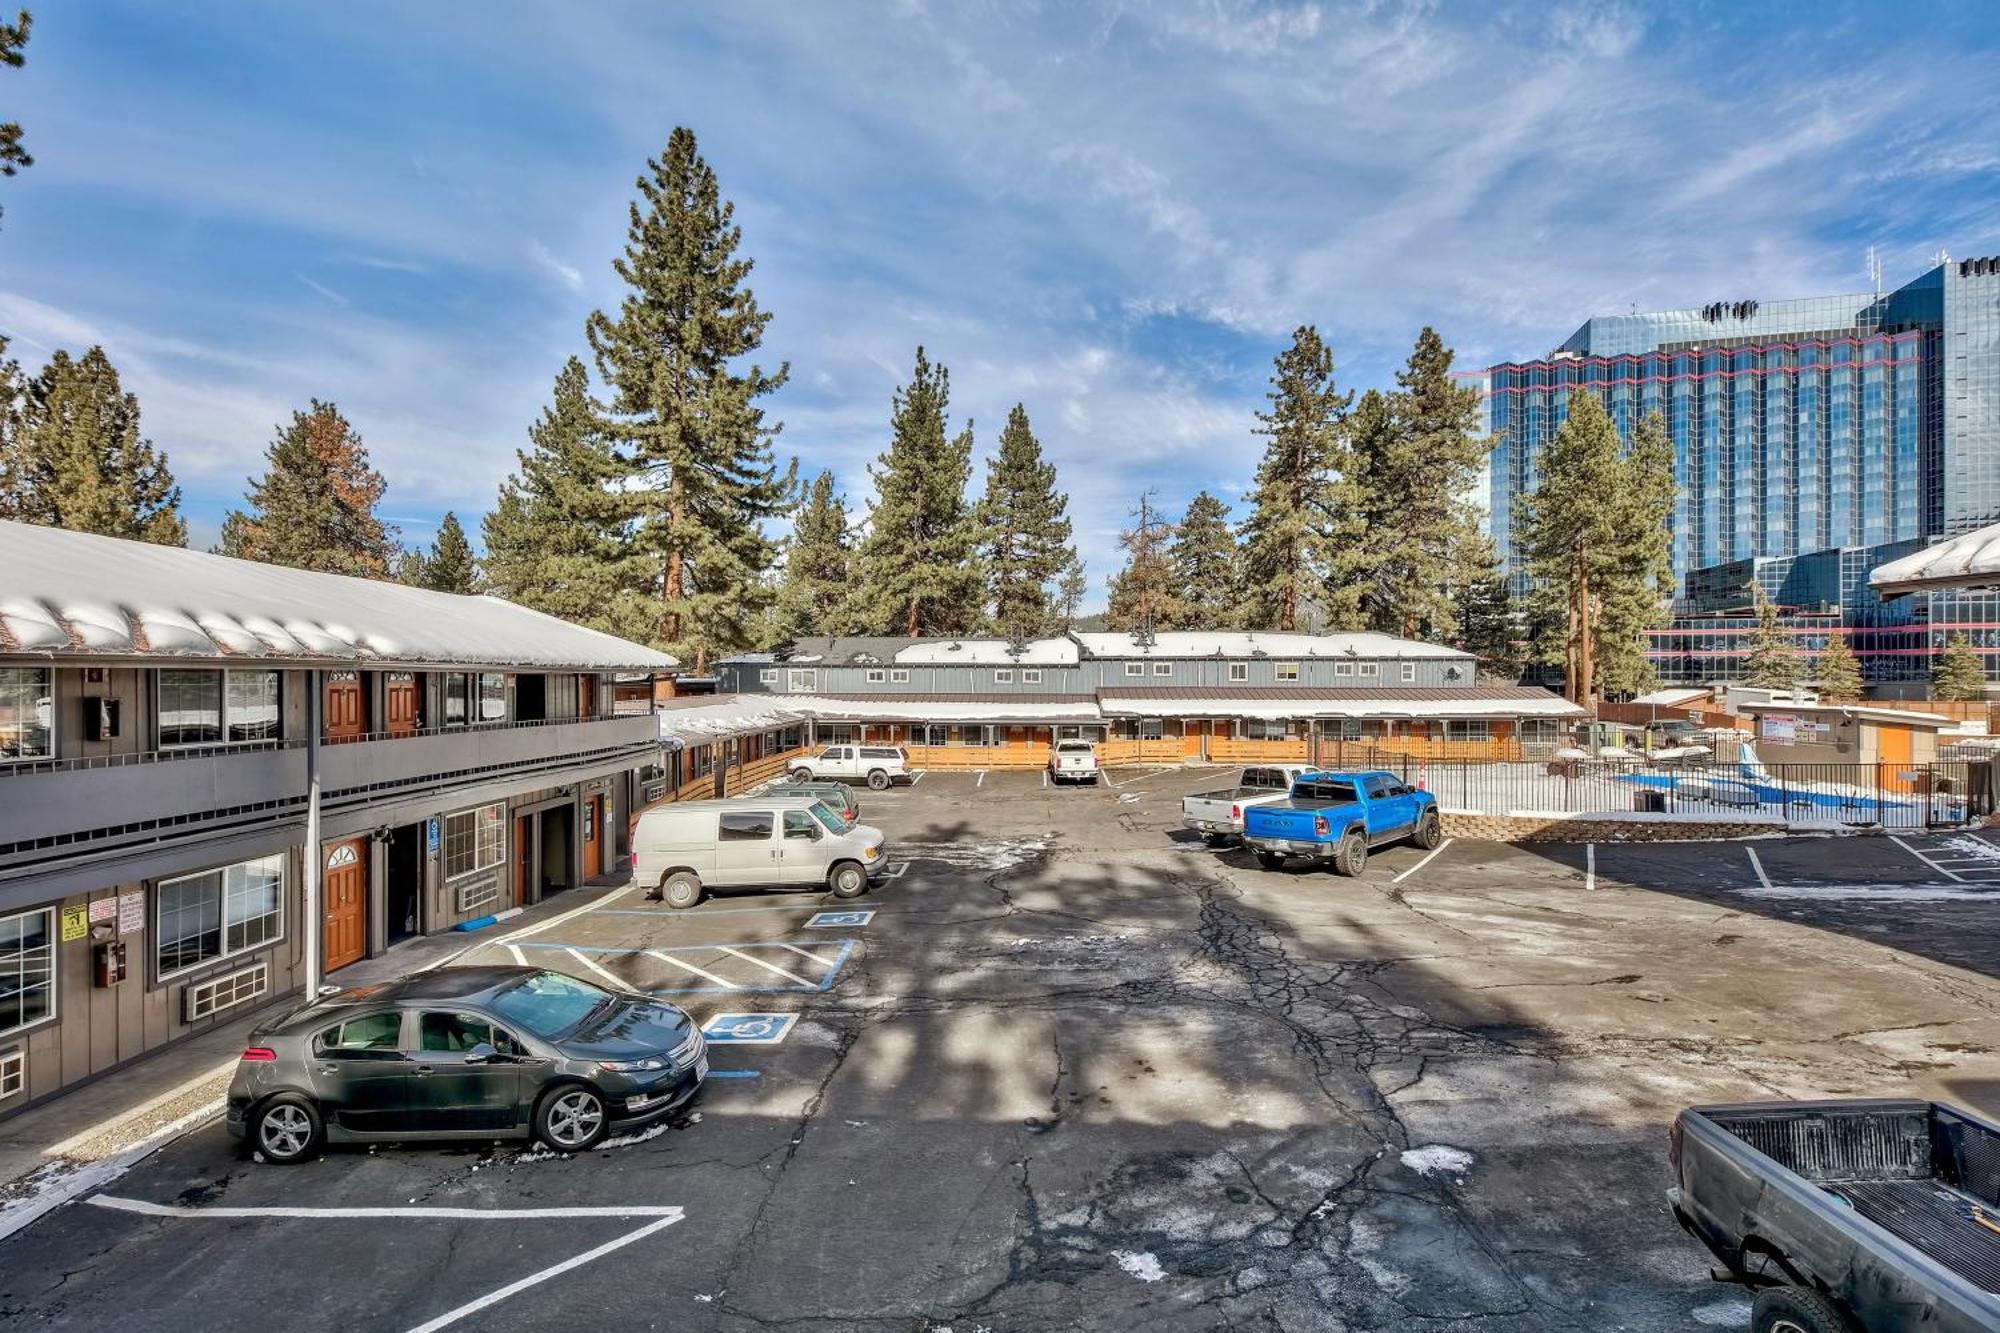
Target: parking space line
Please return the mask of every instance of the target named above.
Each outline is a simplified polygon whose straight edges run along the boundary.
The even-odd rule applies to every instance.
[[[664,1217],[577,1255],[525,1276],[496,1290],[414,1327],[408,1333],[433,1333],[468,1316],[476,1314],[529,1288],[623,1248],[682,1220],[680,1216]]]
[[[788,950],[823,966],[829,965],[827,960],[803,948],[782,942],[776,942],[778,947]]]
[[[1393,877],[1391,883],[1398,883],[1420,869],[1450,845],[1453,839],[1447,838],[1414,864]]]
[[[508,951],[517,965],[526,965],[526,957],[518,945],[510,944],[504,946]]]
[[[1586,890],[1595,891],[1596,868],[1595,847],[1594,843],[1586,843]]]
[[[96,1207],[154,1217],[217,1219],[225,1220],[264,1217],[295,1219],[370,1219],[401,1218],[435,1220],[518,1220],[649,1217],[679,1222],[685,1216],[683,1207],[672,1205],[585,1205],[488,1209],[453,1206],[189,1206],[162,1204],[120,1196],[94,1195],[84,1202]]]
[[[777,966],[725,945],[716,945],[719,951],[753,964],[805,987],[815,987],[815,983]]]
[[[649,956],[674,965],[703,978],[727,990],[736,990],[741,988],[723,978],[680,960],[660,950],[651,949],[643,951]]]
[[[614,974],[574,948],[567,948],[566,952],[574,959],[621,989],[625,988],[629,983]]]
[[[1901,836],[1891,835],[1890,840],[1926,865],[1954,881],[1962,883],[1966,882],[1963,876],[1941,864],[1935,859],[1908,843]]]
[[[1767,891],[1773,888],[1772,883],[1767,874],[1755,849],[1746,845],[1744,849],[1761,885]]]
[[[975,786],[978,787],[983,786],[984,777],[986,776],[986,770],[979,770],[976,775]]]

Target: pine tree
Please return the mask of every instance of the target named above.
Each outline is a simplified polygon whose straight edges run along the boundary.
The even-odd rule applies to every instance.
[[[1827,642],[1818,659],[1818,690],[1824,701],[1835,703],[1854,703],[1861,698],[1863,683],[1858,662],[1845,633],[1836,629],[1828,633]]]
[[[1063,620],[1062,628],[1066,632],[1074,630],[1079,614],[1081,603],[1088,590],[1085,563],[1072,552],[1071,559],[1060,577],[1058,585],[1058,598]]]
[[[1648,631],[1666,623],[1672,597],[1671,524],[1677,490],[1674,474],[1674,449],[1662,416],[1656,410],[1640,417],[1618,471],[1611,512],[1614,530],[1597,623],[1596,671],[1601,691],[1630,696],[1646,692],[1657,684],[1657,672],[1647,656]]]
[[[994,454],[987,462],[986,492],[979,506],[980,551],[987,576],[992,623],[998,632],[1016,640],[1032,639],[1050,633],[1055,621],[1052,585],[1071,561],[1071,523],[1066,514],[1067,496],[1056,490],[1056,468],[1044,459],[1040,443],[1033,434],[1023,405],[1017,403],[1011,410]]]
[[[452,511],[447,511],[440,524],[436,538],[423,563],[422,585],[432,590],[471,596],[480,590],[477,562],[461,525]]]
[[[1571,393],[1567,417],[1539,459],[1540,485],[1522,502],[1522,546],[1535,581],[1536,619],[1551,628],[1553,642],[1538,645],[1545,657],[1563,664],[1566,692],[1573,701],[1594,700],[1599,688],[1596,671],[1598,613],[1619,556],[1613,547],[1621,528],[1615,512],[1622,469],[1616,428],[1595,395],[1580,391]]]
[[[871,471],[877,493],[854,561],[853,594],[844,614],[855,633],[911,635],[974,634],[980,627],[984,581],[977,554],[979,527],[964,495],[971,469],[971,425],[948,439],[949,371],[942,365],[933,366],[919,346],[911,382],[894,393],[890,444]]]
[[[1233,627],[1240,616],[1239,553],[1229,522],[1229,510],[1223,502],[1204,490],[1193,497],[1174,531],[1167,554],[1179,609],[1172,628],[1208,631]]]
[[[1942,653],[1937,657],[1932,676],[1932,692],[1935,699],[1951,701],[1970,701],[1983,699],[1986,695],[1986,676],[1983,658],[1973,647],[1963,631],[1950,636]]]
[[[1293,345],[1275,359],[1269,412],[1260,412],[1257,433],[1269,439],[1249,500],[1252,511],[1243,525],[1243,600],[1246,626],[1284,631],[1298,630],[1314,620],[1329,631],[1358,628],[1365,556],[1360,543],[1365,517],[1345,420],[1354,395],[1334,389],[1332,354],[1312,325],[1295,329]]]
[[[1464,545],[1458,567],[1450,582],[1456,633],[1446,642],[1479,658],[1480,668],[1491,677],[1507,681],[1518,680],[1522,668],[1521,629],[1514,611],[1509,578],[1496,556],[1492,540],[1475,529]]]
[[[248,510],[230,511],[222,527],[222,554],[304,569],[374,578],[388,578],[401,550],[375,511],[387,487],[382,475],[372,468],[363,441],[334,404],[314,399],[306,411],[298,411],[266,449],[266,473],[250,485]]]
[[[401,550],[397,557],[394,569],[394,580],[406,586],[422,588],[428,586],[427,555],[421,547],[409,547]]]
[[[0,65],[11,68],[21,68],[25,61],[24,48],[28,40],[32,22],[30,13],[22,8],[13,24],[0,24]],[[23,128],[18,122],[0,123],[0,176],[13,177],[19,170],[32,165],[33,159],[22,144]]]
[[[594,311],[586,329],[609,398],[603,424],[633,471],[637,548],[654,558],[661,571],[654,643],[687,659],[701,673],[714,653],[744,645],[772,590],[765,577],[777,553],[762,524],[788,507],[796,484],[796,461],[781,476],[770,448],[779,426],[767,423],[757,401],[786,382],[788,366],[768,374],[758,365],[736,366],[759,348],[768,319],[745,284],[753,263],[737,255],[741,234],[691,131],[676,127],[664,153],[636,183],[640,198],[630,206],[626,249],[613,268],[629,288],[615,317]]]
[[[1756,621],[1743,671],[1744,683],[1752,687],[1790,692],[1797,690],[1805,675],[1805,664],[1791,635],[1784,627],[1779,609],[1766,594],[1761,585],[1752,580],[1747,590],[1751,594]]]
[[[179,511],[180,494],[163,453],[141,435],[140,410],[135,395],[122,390],[117,372],[100,347],[91,347],[80,360],[59,349],[37,375],[23,382],[15,362],[0,367],[0,518],[175,546],[186,543],[186,527]]]
[[[789,641],[811,636],[837,634],[841,629],[841,605],[848,592],[851,553],[844,501],[836,491],[833,473],[824,470],[810,484],[795,513],[793,530],[773,610],[770,640]]]
[[[1120,535],[1120,545],[1127,553],[1127,564],[1110,582],[1105,627],[1147,638],[1155,632],[1175,626],[1184,616],[1167,551],[1169,526],[1152,505],[1151,491],[1141,493],[1138,507],[1130,513],[1135,525]]]
[[[1388,396],[1367,392],[1352,414],[1354,448],[1367,506],[1366,610],[1371,628],[1405,637],[1448,641],[1454,636],[1454,603],[1449,591],[1458,559],[1477,529],[1468,495],[1476,480],[1487,448],[1479,433],[1480,393],[1476,387],[1457,383],[1451,373],[1453,354],[1434,330],[1425,326],[1397,379],[1398,391]]]
[[[603,431],[589,398],[588,376],[582,362],[572,356],[555,379],[551,403],[529,430],[530,448],[517,452],[517,470],[501,485],[495,508],[482,520],[487,586],[497,595],[568,621],[637,641],[647,640],[658,626],[659,566],[648,554],[635,550],[629,532],[633,506],[621,483],[630,474]]]

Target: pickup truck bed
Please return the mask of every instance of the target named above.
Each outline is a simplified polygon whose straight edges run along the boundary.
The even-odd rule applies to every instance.
[[[2000,1128],[1950,1106],[1918,1101],[1848,1101],[1697,1108],[1683,1113],[1674,1127],[1677,1186],[1670,1196],[1677,1218],[1739,1277],[1812,1287],[1836,1298],[1863,1329],[1992,1330],[2000,1324]]]

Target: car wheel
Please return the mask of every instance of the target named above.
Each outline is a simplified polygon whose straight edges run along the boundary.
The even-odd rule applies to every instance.
[[[1434,808],[1425,811],[1420,818],[1413,839],[1415,845],[1422,850],[1434,850],[1442,841],[1440,817]]]
[[[323,1148],[325,1135],[323,1119],[311,1102],[303,1096],[288,1093],[276,1096],[263,1103],[253,1117],[248,1142],[264,1161],[282,1165],[296,1164],[317,1157]]]
[[[662,898],[668,906],[677,909],[687,909],[696,906],[701,900],[703,888],[699,878],[692,871],[678,871],[666,877],[662,889]]]
[[[1794,1286],[1767,1288],[1757,1295],[1753,1306],[1752,1333],[1854,1333],[1856,1327],[1835,1302],[1820,1292]]]
[[[1359,876],[1365,867],[1368,856],[1368,847],[1365,837],[1360,833],[1351,831],[1343,838],[1339,852],[1335,859],[1335,868],[1339,874],[1351,877]]]
[[[789,772],[790,780],[794,782],[808,782],[813,780],[812,769],[801,766],[792,768]]]
[[[871,790],[880,791],[886,789],[890,784],[890,778],[885,770],[871,770],[867,776],[867,784]]]
[[[547,1146],[559,1152],[570,1153],[586,1151],[603,1139],[610,1125],[605,1100],[595,1089],[581,1084],[570,1083],[559,1085],[545,1093],[537,1105],[534,1123],[536,1137]]]
[[[862,867],[852,862],[842,862],[833,867],[829,875],[829,887],[834,896],[841,898],[854,898],[862,895],[867,890],[867,879]]]
[[[1271,852],[1257,852],[1257,859],[1260,866],[1267,870],[1277,870],[1283,866],[1285,858],[1282,854]]]

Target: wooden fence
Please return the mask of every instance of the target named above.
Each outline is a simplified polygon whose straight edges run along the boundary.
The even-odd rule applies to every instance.
[[[974,745],[906,746],[909,768],[960,771],[987,769],[1033,769],[1046,766],[1052,749],[1048,743],[1011,742],[989,746]]]

